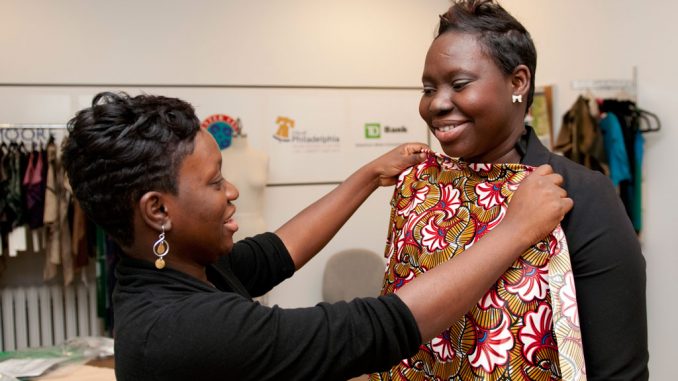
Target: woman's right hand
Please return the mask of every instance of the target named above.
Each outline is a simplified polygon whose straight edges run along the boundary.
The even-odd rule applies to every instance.
[[[526,245],[532,245],[550,234],[564,216],[573,206],[573,200],[567,197],[567,193],[561,186],[563,182],[563,177],[553,171],[551,165],[543,165],[538,167],[525,179],[521,183],[518,189],[514,194],[508,208],[506,216],[498,227],[502,226],[514,232],[516,238],[523,240]]]

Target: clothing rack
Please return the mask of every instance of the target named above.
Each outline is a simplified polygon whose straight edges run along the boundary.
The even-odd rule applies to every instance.
[[[637,86],[638,82],[637,77],[637,67],[633,65],[632,72],[632,77],[630,80],[624,79],[609,79],[587,80],[575,80],[571,82],[571,88],[575,90],[591,92],[594,90],[621,90],[629,93],[632,100],[637,101]]]
[[[47,124],[25,123],[2,123],[0,126],[0,140],[3,141],[19,142],[17,141],[39,143],[45,143],[52,138],[62,139],[67,133],[67,124]]]
[[[638,72],[637,66],[633,66],[632,71],[632,79],[628,80],[618,79],[596,80],[575,80],[571,82],[572,89],[591,93],[595,90],[604,90],[602,91],[619,90],[628,93],[630,100],[637,104]],[[657,115],[641,108],[637,108],[637,116],[639,120],[639,128],[641,132],[658,132],[661,128],[661,121]]]
[[[17,123],[19,124],[11,123],[0,123],[0,128],[5,129],[62,129],[66,129],[68,125],[64,124],[31,124]]]

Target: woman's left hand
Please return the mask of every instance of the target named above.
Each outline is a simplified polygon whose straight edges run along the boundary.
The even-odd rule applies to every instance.
[[[398,175],[406,169],[423,161],[427,156],[426,150],[430,150],[428,145],[421,143],[405,143],[400,145],[383,155],[372,161],[369,165],[377,174],[379,178],[379,186],[390,186],[396,183]]]

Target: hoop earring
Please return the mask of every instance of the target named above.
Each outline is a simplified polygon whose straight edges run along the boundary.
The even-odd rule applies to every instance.
[[[155,266],[158,270],[165,268],[165,262],[163,257],[169,253],[170,248],[169,244],[165,239],[165,229],[163,224],[161,227],[162,231],[159,236],[158,240],[153,244],[153,253],[157,258],[155,262]]]
[[[512,103],[522,103],[522,96],[521,94],[515,95],[516,94],[512,95]]]

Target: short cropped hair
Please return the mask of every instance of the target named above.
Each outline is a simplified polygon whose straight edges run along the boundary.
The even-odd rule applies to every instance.
[[[178,170],[185,156],[193,152],[195,136],[201,127],[192,105],[180,99],[149,95],[140,95],[132,97],[125,93],[102,92],[93,97],[92,106],[78,112],[68,123],[68,137],[63,141],[62,152],[63,164],[75,197],[87,216],[102,228],[121,246],[128,247],[134,242],[133,215],[134,205],[146,192],[154,190],[176,194],[178,187]]]
[[[477,36],[485,54],[492,58],[503,72],[509,76],[518,65],[523,64],[527,66],[531,75],[530,87],[527,99],[527,110],[532,104],[535,88],[535,77],[537,58],[536,48],[530,35],[523,25],[494,0],[456,0],[446,13],[440,16],[440,22],[438,30],[438,36],[449,31],[453,31],[473,34]]]

